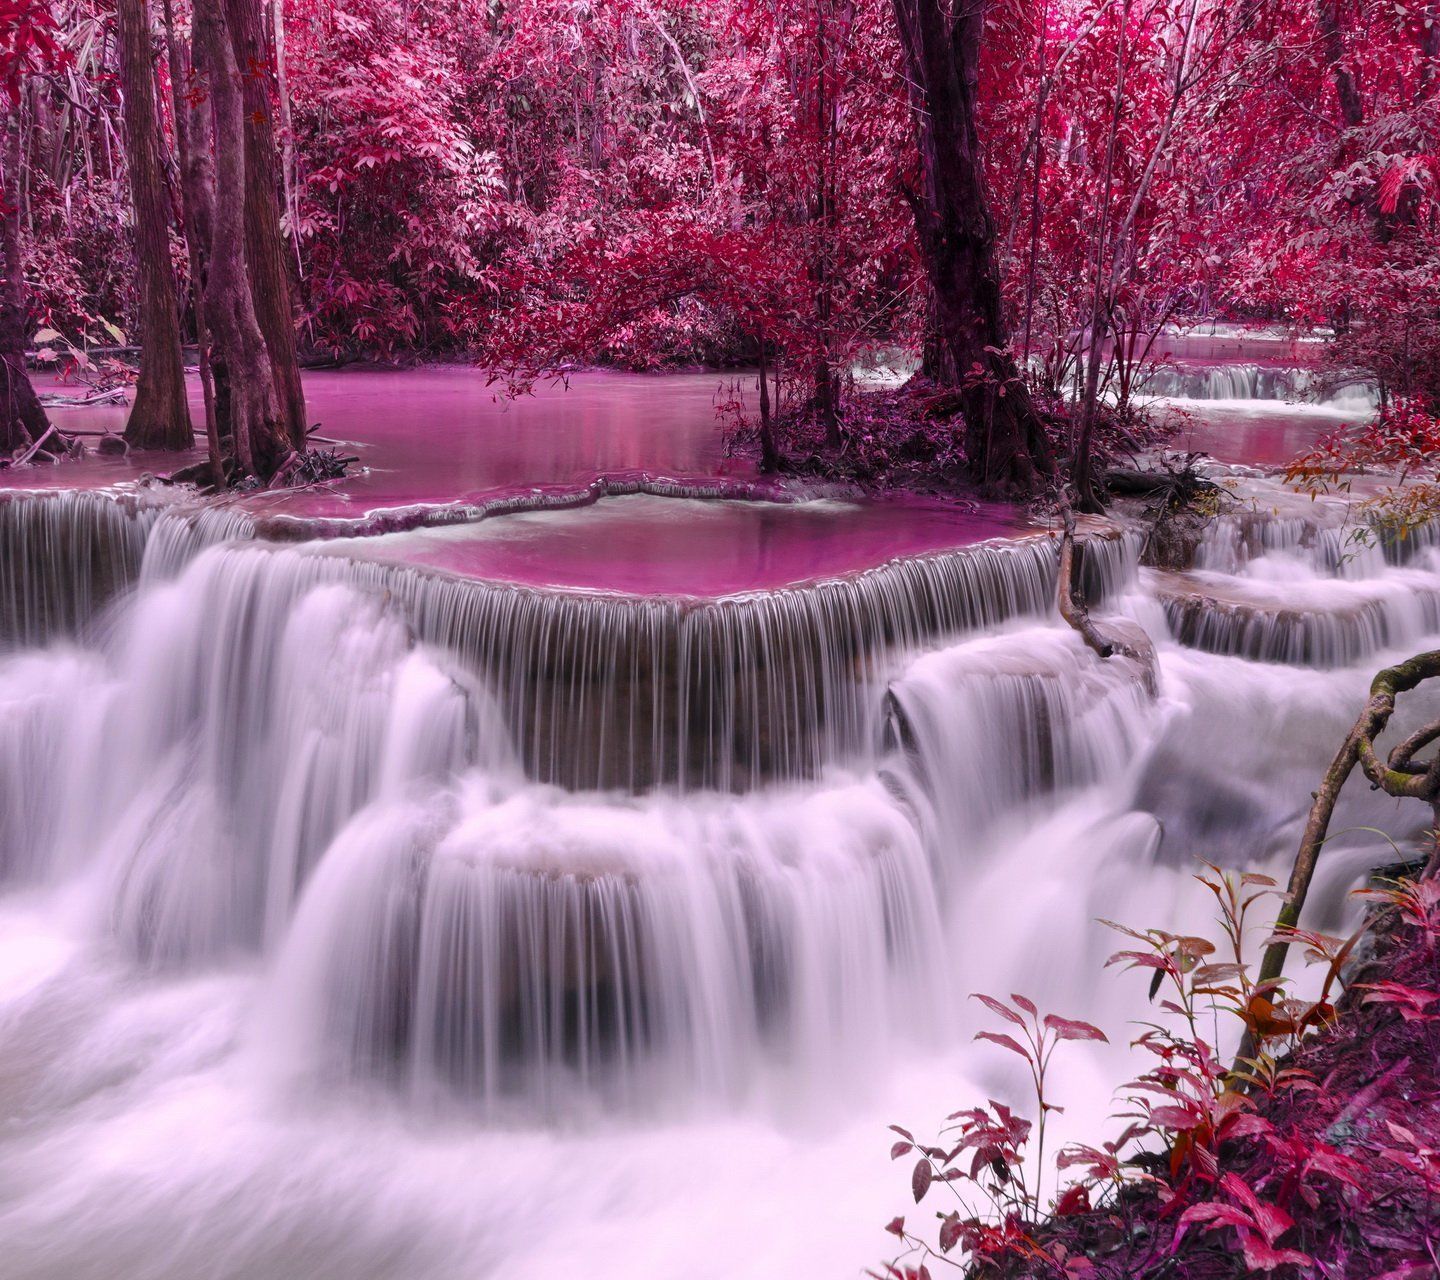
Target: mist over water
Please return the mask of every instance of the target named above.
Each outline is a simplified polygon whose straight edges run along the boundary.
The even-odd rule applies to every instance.
[[[1129,659],[1098,660],[1051,611],[1056,549],[1046,537],[971,547],[932,539],[895,562],[886,532],[852,566],[699,596],[569,589],[434,555],[425,539],[275,546],[256,539],[246,514],[116,507],[107,497],[63,495],[1,503],[0,634],[0,1270],[18,1280],[229,1277],[415,1278],[853,1275],[885,1254],[883,1223],[907,1201],[904,1172],[888,1164],[888,1122],[928,1132],[962,1105],[1026,1098],[1018,1069],[969,1037],[984,1023],[968,992],[1027,993],[1048,1010],[1097,1022],[1123,1047],[1143,984],[1101,970],[1115,942],[1096,918],[1203,930],[1211,914],[1194,859],[1284,872],[1310,791],[1383,660],[1435,643],[1440,560],[1423,538],[1399,562],[1349,551],[1341,510],[1256,507],[1214,524],[1190,573],[1139,569],[1135,538],[1094,539],[1086,553],[1092,600],[1145,628],[1158,649],[1158,695]],[[1345,919],[1345,893],[1381,854],[1367,824],[1401,835],[1394,801],[1348,796],[1312,902],[1316,925]],[[1060,1135],[1093,1137],[1128,1066],[1123,1048],[1069,1046],[1059,1075]],[[593,512],[526,518],[563,544]],[[600,509],[624,525],[645,508]]]

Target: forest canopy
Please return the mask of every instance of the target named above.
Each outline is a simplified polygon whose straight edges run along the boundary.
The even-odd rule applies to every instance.
[[[837,442],[849,372],[858,361],[909,351],[937,381],[961,385],[961,408],[972,423],[1007,416],[1024,466],[981,477],[1030,485],[1052,465],[1032,397],[1082,392],[1071,426],[1086,453],[1102,382],[1122,385],[1166,322],[1215,317],[1335,331],[1337,356],[1401,395],[1435,399],[1440,256],[1435,253],[1439,31],[1434,5],[1359,0],[1001,0],[960,13],[939,0],[654,0],[445,2],[234,0],[212,5],[226,29],[251,165],[231,175],[245,193],[249,267],[267,275],[251,309],[268,346],[297,344],[298,359],[471,357],[524,386],[538,374],[596,362],[637,369],[760,361]],[[15,264],[7,323],[48,361],[149,328],[178,306],[180,331],[161,346],[197,340],[196,281],[218,267],[206,198],[186,197],[227,181],[220,138],[204,145],[226,95],[206,52],[207,0],[5,0],[0,20],[8,126],[6,200]],[[282,435],[299,442],[304,409],[291,356],[274,357]]]

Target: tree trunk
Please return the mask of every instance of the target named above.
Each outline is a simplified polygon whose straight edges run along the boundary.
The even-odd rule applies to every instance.
[[[1073,479],[1079,509],[1086,514],[1097,514],[1104,510],[1094,483],[1093,444],[1099,409],[1099,388],[1109,316],[1106,303],[1112,292],[1105,286],[1114,280],[1106,262],[1107,239],[1110,228],[1114,173],[1125,95],[1128,67],[1128,42],[1125,37],[1128,3],[1123,13],[1116,55],[1115,87],[1112,100],[1103,171],[1101,204],[1094,222],[1094,247],[1086,356],[1080,403],[1080,426],[1073,464]]]
[[[1339,0],[1317,0],[1317,20],[1321,37],[1321,49],[1324,60],[1333,78],[1342,121],[1347,128],[1358,128],[1364,121],[1363,99],[1353,71],[1346,63],[1344,37],[1340,25]]]
[[[146,0],[118,0],[117,11],[123,102],[140,303],[139,325],[140,365],[135,397],[125,430],[126,441],[135,448],[188,449],[195,443],[186,395],[176,290],[170,253],[169,222],[154,82],[150,19]]]
[[[264,336],[290,442],[297,450],[304,449],[308,427],[298,360],[291,284],[280,220],[278,157],[271,110],[270,77],[274,62],[268,46],[259,0],[224,0],[236,65],[241,69],[247,178],[244,215],[247,259],[256,315]]]
[[[179,160],[181,204],[189,268],[200,377],[204,400],[206,442],[214,488],[224,487],[225,479],[216,402],[214,370],[210,356],[210,332],[205,301],[206,254],[213,228],[214,186],[209,150],[211,133],[207,117],[195,95],[186,92],[197,59],[188,60],[176,28],[171,0],[162,0],[170,76],[171,101]]]
[[[21,243],[21,169],[23,154],[23,133],[18,104],[5,122],[4,182],[0,184],[0,219],[0,322],[0,455],[8,456],[38,440],[49,428],[48,418],[29,380],[24,358],[30,322]]]
[[[250,280],[246,268],[245,220],[247,175],[242,93],[223,0],[196,0],[197,43],[203,51],[213,120],[216,182],[212,240],[206,293],[217,361],[226,371],[228,423],[237,462],[244,473],[268,479],[291,450],[269,353],[256,316]]]
[[[816,349],[813,378],[812,411],[824,427],[826,448],[837,451],[841,445],[838,387],[831,350],[834,297],[833,263],[835,190],[834,185],[834,149],[838,132],[836,93],[832,92],[827,69],[831,53],[828,17],[823,0],[816,13],[814,49],[814,71],[809,88],[813,96],[816,153],[815,186],[808,213],[813,235],[813,254],[809,265],[814,292]]]
[[[974,479],[987,491],[1011,495],[1035,492],[1055,467],[1043,426],[1008,348],[995,255],[995,230],[985,193],[976,117],[979,62],[985,12],[983,0],[957,7],[952,22],[942,0],[893,0],[912,93],[916,136],[921,164],[921,190],[911,195],[919,244],[936,301],[936,322],[960,378],[968,463]]]
[[[773,418],[768,382],[767,345],[765,334],[762,327],[758,342],[758,378],[761,456],[761,472],[770,473],[778,470],[779,456],[775,441]]]

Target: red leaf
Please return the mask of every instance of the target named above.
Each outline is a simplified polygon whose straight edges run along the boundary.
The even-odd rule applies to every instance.
[[[1002,1033],[983,1031],[975,1035],[975,1040],[986,1040],[1002,1046],[1029,1060],[1030,1056],[1029,1052],[1012,1038]]]
[[[1088,1040],[1108,1043],[1108,1039],[1099,1029],[1088,1023],[1064,1018],[1052,1014],[1046,1016],[1044,1020],[1045,1027],[1053,1032],[1061,1040]]]
[[[958,1214],[952,1211],[942,1222],[939,1233],[939,1245],[942,1252],[947,1253],[952,1249],[960,1237],[962,1229]]]
[[[1201,1118],[1197,1112],[1182,1106],[1173,1105],[1155,1107],[1149,1112],[1149,1117],[1153,1124],[1179,1131],[1187,1131],[1197,1126]]]
[[[1017,1025],[1024,1026],[1024,1021],[1022,1017],[999,1000],[991,996],[974,992],[970,998],[978,1000],[1000,1016]]]
[[[929,1160],[922,1157],[916,1164],[912,1173],[911,1189],[916,1203],[921,1201],[931,1185],[933,1178],[932,1166]]]

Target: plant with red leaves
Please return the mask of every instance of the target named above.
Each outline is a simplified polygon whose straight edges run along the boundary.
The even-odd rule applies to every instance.
[[[1395,399],[1385,405],[1373,420],[1341,429],[1322,438],[1313,449],[1295,459],[1287,469],[1286,482],[1313,498],[1332,493],[1351,494],[1355,475],[1377,475],[1387,480],[1379,492],[1354,505],[1361,522],[1353,536],[1360,543],[1379,538],[1387,542],[1399,542],[1440,515],[1440,416],[1419,399]]]
[[[1299,1250],[1278,1246],[1279,1239],[1294,1226],[1294,1220],[1278,1206],[1261,1201],[1247,1184],[1235,1174],[1224,1174],[1220,1180],[1220,1190],[1225,1198],[1193,1205],[1181,1215],[1173,1247],[1178,1249],[1187,1228],[1195,1224],[1203,1224],[1208,1230],[1233,1229],[1239,1240],[1247,1268],[1253,1272],[1269,1273],[1279,1267],[1294,1265],[1306,1270],[1313,1268],[1314,1259]]]
[[[892,1280],[916,1261],[961,1264],[976,1274],[1022,1277],[1088,1274],[1105,1280],[1170,1275],[1209,1280],[1258,1274],[1413,1275],[1411,1237],[1385,1226],[1393,1216],[1439,1226],[1440,1128],[1428,1112],[1406,1114],[1404,1081],[1423,1044],[1431,1097],[1440,1097],[1434,1066],[1440,1007],[1436,938],[1440,938],[1440,888],[1432,881],[1383,882],[1360,895],[1399,931],[1398,958],[1388,971],[1338,993],[1365,928],[1344,939],[1305,930],[1286,930],[1286,939],[1323,970],[1318,996],[1309,1000],[1282,998],[1281,984],[1259,984],[1243,949],[1256,905],[1275,891],[1266,877],[1222,872],[1213,866],[1197,877],[1217,899],[1224,956],[1205,938],[1159,930],[1121,930],[1141,944],[1111,960],[1152,973],[1150,997],[1170,1020],[1148,1023],[1134,1043],[1158,1063],[1124,1090],[1126,1128],[1114,1142],[1066,1147],[1054,1161],[1059,1172],[1079,1175],[1042,1213],[1032,1164],[1023,1160],[1032,1124],[999,1103],[955,1113],[960,1141],[949,1148],[920,1147],[906,1130],[891,1155],[920,1154],[910,1182],[917,1203],[939,1182],[955,1193],[979,1190],[985,1199],[941,1214],[935,1247],[896,1218],[889,1228],[908,1248],[882,1275]],[[1041,1017],[1031,1001],[979,998],[1010,1026],[978,1034],[1028,1062],[1041,1118],[1050,1111],[1046,1068],[1058,1038],[1097,1038],[1094,1027]],[[1368,1083],[1340,1084],[1345,1056],[1372,1052],[1378,1035],[1396,1037],[1391,1053],[1402,1055]],[[1225,1017],[1251,1032],[1257,1053],[1227,1070],[1206,1032]],[[1146,1138],[1159,1138],[1163,1153],[1146,1154]]]
[[[981,1030],[974,1039],[992,1042],[1022,1058],[1029,1071],[1038,1118],[1036,1125],[997,1101],[951,1114],[943,1131],[945,1146],[921,1145],[909,1130],[891,1125],[901,1140],[892,1144],[891,1159],[919,1153],[911,1174],[911,1192],[918,1205],[934,1185],[943,1185],[954,1195],[958,1206],[940,1214],[936,1246],[906,1228],[903,1217],[894,1219],[886,1229],[906,1243],[907,1252],[888,1264],[880,1280],[894,1280],[907,1274],[906,1258],[918,1255],[921,1272],[930,1257],[953,1263],[952,1250],[982,1266],[1007,1258],[1038,1257],[1063,1268],[1065,1260],[1045,1251],[1031,1236],[1027,1227],[1042,1217],[1040,1177],[1028,1180],[1025,1153],[1033,1128],[1036,1138],[1035,1170],[1043,1169],[1046,1116],[1060,1110],[1047,1097],[1046,1080],[1056,1048],[1066,1041],[1106,1041],[1105,1034],[1091,1024],[1041,1012],[1032,1000],[1014,993],[1008,1002],[981,993],[974,998],[1018,1031]],[[1057,1203],[1056,1212],[1072,1212],[1080,1206],[1074,1195]],[[980,1211],[966,1197],[966,1189],[978,1190],[985,1203]]]

